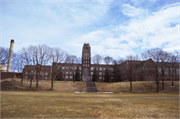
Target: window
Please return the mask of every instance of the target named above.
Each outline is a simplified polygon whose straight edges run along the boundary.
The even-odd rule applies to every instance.
[[[33,70],[31,70],[31,73],[33,73]]]
[[[44,78],[47,79],[47,77]]]
[[[73,68],[76,70],[76,67]]]
[[[102,79],[102,77],[99,77],[99,79]]]
[[[93,75],[93,72],[91,72],[91,75]]]
[[[99,72],[99,75],[102,75],[102,72]]]
[[[84,72],[88,72],[88,71],[87,67],[85,70],[84,68]]]
[[[107,68],[103,68],[105,72],[106,69]]]
[[[48,75],[48,72],[45,72],[45,75]]]
[[[25,76],[25,79],[27,79],[27,76]]]
[[[68,74],[68,72],[65,73]]]
[[[93,66],[92,68],[91,66],[91,70],[94,70]]]
[[[178,76],[179,74],[179,69],[176,69],[176,72]]]
[[[24,74],[28,74],[28,72],[27,72]]]
[[[81,67],[79,67],[79,70],[81,70]]]
[[[66,71],[67,70],[70,68],[66,67]]]
[[[65,76],[65,79],[68,79],[68,76]]]
[[[167,68],[165,71],[165,75],[169,75],[169,70]]]
[[[70,76],[70,79],[73,79],[73,76]]]
[[[102,68],[99,68],[99,70],[102,70]]]
[[[59,69],[60,69],[60,66],[56,67]]]
[[[64,67],[62,67],[62,70],[64,70]]]

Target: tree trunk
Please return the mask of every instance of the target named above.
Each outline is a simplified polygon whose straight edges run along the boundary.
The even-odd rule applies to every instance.
[[[162,80],[162,90],[164,90],[164,77]]]
[[[164,90],[164,70],[162,73],[162,90]]]
[[[130,91],[132,91],[132,81],[130,79]]]
[[[174,85],[173,78],[173,73],[172,76],[172,87]]]
[[[23,82],[23,76],[21,79],[21,85]]]
[[[53,90],[53,79],[51,79],[51,90]]]
[[[38,78],[36,78],[36,90],[38,90]]]
[[[32,87],[32,77],[30,80],[30,87]]]
[[[108,74],[109,82],[110,84],[110,76]]]
[[[159,81],[156,81],[157,87],[157,92],[159,92]]]

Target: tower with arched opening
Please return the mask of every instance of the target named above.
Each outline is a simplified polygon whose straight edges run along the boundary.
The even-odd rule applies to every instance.
[[[90,72],[91,58],[91,49],[89,43],[86,44],[86,42],[83,46],[82,53],[82,80],[85,81],[90,81]]]

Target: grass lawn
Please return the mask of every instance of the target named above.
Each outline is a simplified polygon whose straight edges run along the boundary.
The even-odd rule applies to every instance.
[[[118,94],[120,93],[108,94],[102,94],[90,93],[78,94],[71,92],[46,91],[45,91],[1,91],[1,114],[2,118],[179,118],[179,102],[178,98],[180,93],[126,93]]]

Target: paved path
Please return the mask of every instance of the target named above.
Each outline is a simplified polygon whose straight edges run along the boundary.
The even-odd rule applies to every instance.
[[[179,99],[179,97],[88,97],[78,96],[66,97],[62,96],[58,96],[56,97],[65,98],[104,98],[108,99],[115,98],[123,99],[126,98],[130,98],[143,99]]]
[[[97,88],[95,82],[86,82],[87,84],[87,91],[90,92],[97,92]]]

